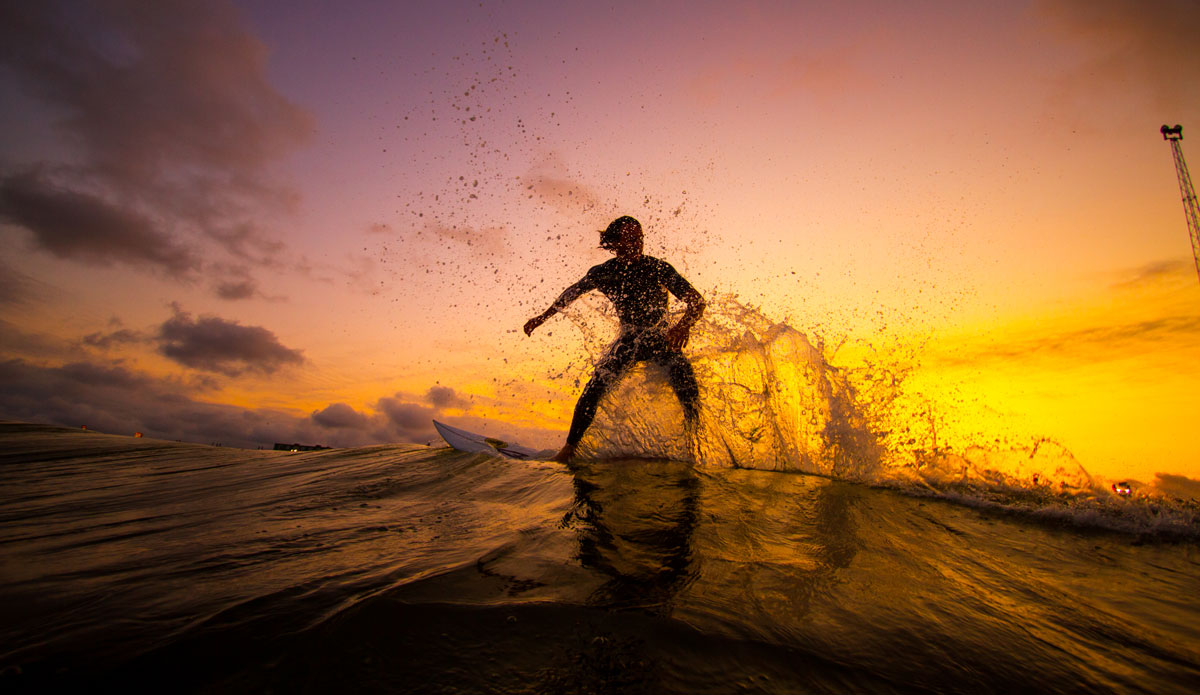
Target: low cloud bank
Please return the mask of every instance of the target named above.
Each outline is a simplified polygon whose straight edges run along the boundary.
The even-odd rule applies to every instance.
[[[374,413],[359,412],[346,403],[337,402],[306,415],[278,409],[254,409],[197,400],[195,382],[149,375],[118,364],[80,361],[54,367],[36,364],[19,358],[0,362],[0,419],[53,424],[128,435],[138,432],[157,438],[251,448],[270,447],[274,442],[317,444],[348,447],[390,443],[427,443],[441,441],[432,426],[434,417],[445,417],[443,407],[428,404],[429,396],[415,397],[397,394],[377,400]],[[435,398],[444,403],[466,403],[451,388],[440,387]]]

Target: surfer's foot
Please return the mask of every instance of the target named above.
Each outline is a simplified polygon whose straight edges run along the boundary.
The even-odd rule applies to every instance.
[[[567,463],[573,458],[576,449],[576,445],[566,444],[551,460],[562,463]]]

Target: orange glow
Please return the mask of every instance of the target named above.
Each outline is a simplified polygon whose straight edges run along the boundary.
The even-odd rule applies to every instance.
[[[702,5],[683,13],[654,3],[578,8],[570,13],[391,7],[339,14],[316,51],[304,18],[250,6],[236,27],[222,25],[227,57],[260,42],[269,58],[216,73],[204,54],[177,56],[209,80],[164,84],[148,69],[112,100],[152,95],[165,114],[153,119],[48,88],[34,61],[15,65],[4,86],[15,99],[8,146],[15,175],[2,178],[4,248],[0,356],[26,380],[0,417],[57,417],[73,424],[120,401],[122,421],[153,436],[202,405],[216,431],[236,426],[247,439],[283,425],[278,441],[425,441],[430,413],[508,428],[538,447],[560,440],[592,361],[613,336],[603,300],[587,298],[527,339],[519,328],[605,255],[595,234],[617,215],[632,214],[646,226],[646,252],[669,261],[709,298],[729,295],[820,342],[834,367],[862,371],[870,358],[909,370],[890,416],[897,431],[954,444],[1053,438],[1102,475],[1148,478],[1160,470],[1200,478],[1200,450],[1185,416],[1197,390],[1200,287],[1188,273],[1188,245],[1170,155],[1157,129],[1166,121],[1200,134],[1200,61],[1187,34],[1115,5],[1084,13],[1073,1],[1047,0],[1029,5],[940,3],[914,8],[870,1],[834,7]],[[173,438],[217,439],[203,430],[171,429]],[[185,337],[176,345],[165,335],[173,319]],[[199,148],[190,132],[223,134]],[[1178,11],[1177,27],[1197,22],[1191,9]],[[47,403],[69,385],[81,395]]]

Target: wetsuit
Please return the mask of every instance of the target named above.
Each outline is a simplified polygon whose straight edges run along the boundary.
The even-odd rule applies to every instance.
[[[616,258],[593,267],[575,287],[582,292],[598,290],[612,302],[620,320],[620,335],[599,364],[577,403],[567,441],[570,446],[576,446],[594,419],[599,402],[633,364],[640,361],[649,361],[667,368],[669,384],[679,399],[688,423],[693,422],[697,416],[699,389],[692,367],[680,350],[669,348],[666,343],[668,291],[679,299],[695,294],[694,288],[669,263],[643,254],[629,263]]]

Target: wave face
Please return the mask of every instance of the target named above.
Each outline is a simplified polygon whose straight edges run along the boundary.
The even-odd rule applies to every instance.
[[[702,389],[700,426],[694,436],[684,432],[681,411],[660,370],[652,365],[637,366],[603,402],[596,421],[582,442],[582,454],[597,459],[628,457],[694,461],[705,467],[800,472],[894,488],[923,496],[935,495],[969,505],[1070,520],[1079,524],[1133,532],[1195,537],[1200,520],[1200,498],[1168,493],[1136,482],[1131,496],[1116,496],[1111,481],[1093,477],[1065,446],[1047,438],[1032,439],[1028,444],[999,444],[999,439],[953,441],[937,431],[930,404],[906,392],[905,379],[913,368],[913,358],[901,350],[894,356],[881,349],[851,368],[832,365],[823,343],[728,296],[714,300],[689,349]],[[594,324],[584,332],[596,361],[604,352]]]
[[[1186,692],[1200,677],[1199,561],[1196,542],[1081,528],[1058,518],[988,508],[818,475],[636,459],[582,462],[570,469],[546,462],[505,460],[440,448],[385,446],[296,453],[230,449],[0,422],[0,611],[0,683],[6,692],[44,692],[64,688],[223,692],[575,693],[1016,692]]]

